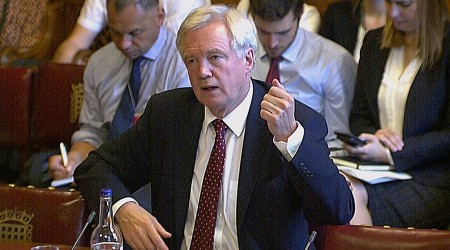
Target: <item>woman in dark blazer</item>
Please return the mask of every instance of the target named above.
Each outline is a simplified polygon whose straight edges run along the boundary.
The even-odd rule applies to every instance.
[[[381,27],[385,25],[386,10],[385,9],[384,0],[348,0],[346,1],[336,2],[329,5],[322,19],[322,26],[320,32],[321,35],[337,43],[349,51],[350,53],[355,54],[355,59],[357,63],[359,60],[359,52],[362,42],[367,31]]]
[[[375,30],[367,34],[361,52],[355,94],[350,119],[351,131],[371,143],[358,148],[345,145],[350,154],[364,159],[394,164],[396,171],[409,173],[414,179],[409,180],[388,182],[375,185],[364,184],[351,178],[356,204],[356,212],[351,224],[388,225],[399,227],[432,228],[446,228],[450,221],[450,25],[444,0],[429,1],[423,0],[401,1],[391,0],[386,2],[388,17],[386,26],[382,29]]]

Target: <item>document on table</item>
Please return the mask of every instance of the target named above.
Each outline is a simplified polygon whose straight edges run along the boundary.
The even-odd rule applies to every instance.
[[[348,175],[365,182],[371,184],[375,184],[392,181],[412,179],[412,176],[406,173],[397,172],[391,171],[379,171],[361,170],[350,167],[343,166],[337,165],[338,169],[342,172]]]

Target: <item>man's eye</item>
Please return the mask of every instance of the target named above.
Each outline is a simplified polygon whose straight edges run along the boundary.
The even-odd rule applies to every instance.
[[[270,35],[270,33],[263,30],[258,30],[258,34],[259,33],[262,35],[267,35],[265,36]]]
[[[138,31],[134,31],[130,33],[131,36],[135,37],[141,34],[143,32],[140,30],[136,30]]]
[[[186,62],[186,64],[190,65],[195,63],[197,61],[194,59],[188,59],[184,62]]]

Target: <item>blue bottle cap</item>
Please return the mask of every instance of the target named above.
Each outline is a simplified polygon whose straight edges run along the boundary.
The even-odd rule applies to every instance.
[[[102,188],[100,192],[100,196],[103,197],[112,197],[112,190],[109,188]]]

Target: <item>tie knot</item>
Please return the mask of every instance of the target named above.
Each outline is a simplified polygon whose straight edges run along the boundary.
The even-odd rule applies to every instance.
[[[143,56],[140,56],[134,59],[133,60],[133,66],[139,66],[139,65],[142,61],[144,58]]]
[[[222,137],[225,133],[228,127],[227,126],[223,121],[222,119],[216,119],[212,122],[216,133],[216,135],[221,135]]]
[[[275,58],[271,58],[271,65],[275,65],[279,64],[279,63],[282,59],[281,55],[280,57]]]

